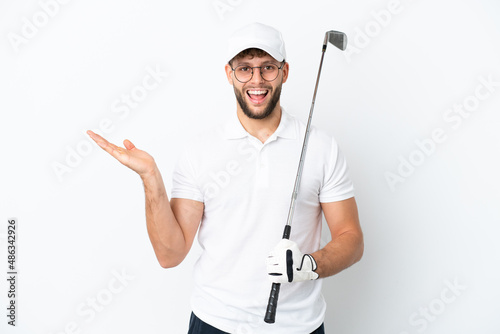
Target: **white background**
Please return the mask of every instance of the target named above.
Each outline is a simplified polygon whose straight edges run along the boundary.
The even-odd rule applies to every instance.
[[[301,1],[200,0],[196,1],[69,1],[52,7],[51,17],[41,7],[56,0],[0,1],[0,244],[0,260],[6,273],[6,219],[18,217],[18,327],[6,326],[7,281],[0,280],[1,333],[186,333],[189,316],[190,274],[200,250],[196,245],[182,265],[165,271],[157,263],[145,229],[144,196],[139,177],[89,142],[84,130],[98,128],[108,118],[113,126],[104,137],[119,145],[126,137],[155,157],[170,192],[172,169],[185,141],[204,127],[224,121],[235,109],[234,95],[224,75],[226,39],[234,29],[255,20],[281,29],[286,42],[290,72],[289,81],[283,86],[282,105],[305,122],[315,82],[324,32],[332,29],[346,32],[351,47],[343,53],[330,47],[326,54],[313,123],[333,133],[348,159],[366,241],[363,261],[324,282],[324,294],[328,304],[326,323],[327,333],[411,334],[416,333],[499,333],[500,232],[499,186],[500,118],[500,5],[495,0]],[[140,88],[149,67],[169,74],[126,116],[113,112],[116,101]],[[463,117],[448,109],[465,102],[472,111]],[[428,144],[437,128],[444,141]],[[113,277],[123,271],[127,277],[122,284]],[[488,92],[481,78],[495,82]],[[67,167],[63,174],[55,172],[55,165]],[[92,312],[91,299],[102,301]],[[425,153],[416,142],[428,143]],[[400,177],[391,185],[387,176]],[[35,24],[35,30],[26,27],[28,21]],[[482,99],[474,97],[478,88]]]

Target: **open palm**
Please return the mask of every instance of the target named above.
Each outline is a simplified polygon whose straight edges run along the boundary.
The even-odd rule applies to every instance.
[[[133,143],[126,139],[124,142],[125,149],[109,142],[99,135],[88,129],[87,133],[98,145],[121,163],[138,173],[139,175],[143,176],[153,171],[155,167],[155,162],[152,156],[146,152],[136,148]]]

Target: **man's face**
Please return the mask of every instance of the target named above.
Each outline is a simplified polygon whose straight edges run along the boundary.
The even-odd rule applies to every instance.
[[[288,63],[286,63],[279,72],[277,78],[272,81],[267,81],[262,78],[259,68],[254,68],[251,80],[245,83],[241,83],[235,78],[234,73],[229,65],[226,65],[226,72],[229,83],[233,85],[234,90],[238,104],[244,114],[248,117],[254,119],[263,119],[269,116],[279,107],[279,103],[282,83],[286,82],[288,74]],[[259,67],[274,64],[281,68],[281,64],[269,55],[262,57],[256,57],[248,55],[245,58],[235,59],[232,64],[233,68],[243,65],[250,67]]]

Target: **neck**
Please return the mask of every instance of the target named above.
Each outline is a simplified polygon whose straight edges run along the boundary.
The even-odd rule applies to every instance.
[[[278,103],[272,113],[267,117],[263,119],[254,119],[247,117],[238,105],[237,111],[237,115],[240,122],[246,131],[251,135],[257,138],[263,143],[275,132],[279,125],[281,118],[281,108],[279,103]]]

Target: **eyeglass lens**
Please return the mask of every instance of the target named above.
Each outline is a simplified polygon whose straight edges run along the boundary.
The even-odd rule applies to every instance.
[[[252,67],[244,65],[238,66],[233,70],[237,79],[242,82],[246,82],[250,81],[253,75],[255,68],[259,68],[261,77],[267,81],[271,81],[275,80],[278,75],[279,70],[278,66],[273,64],[270,64],[259,67]]]

